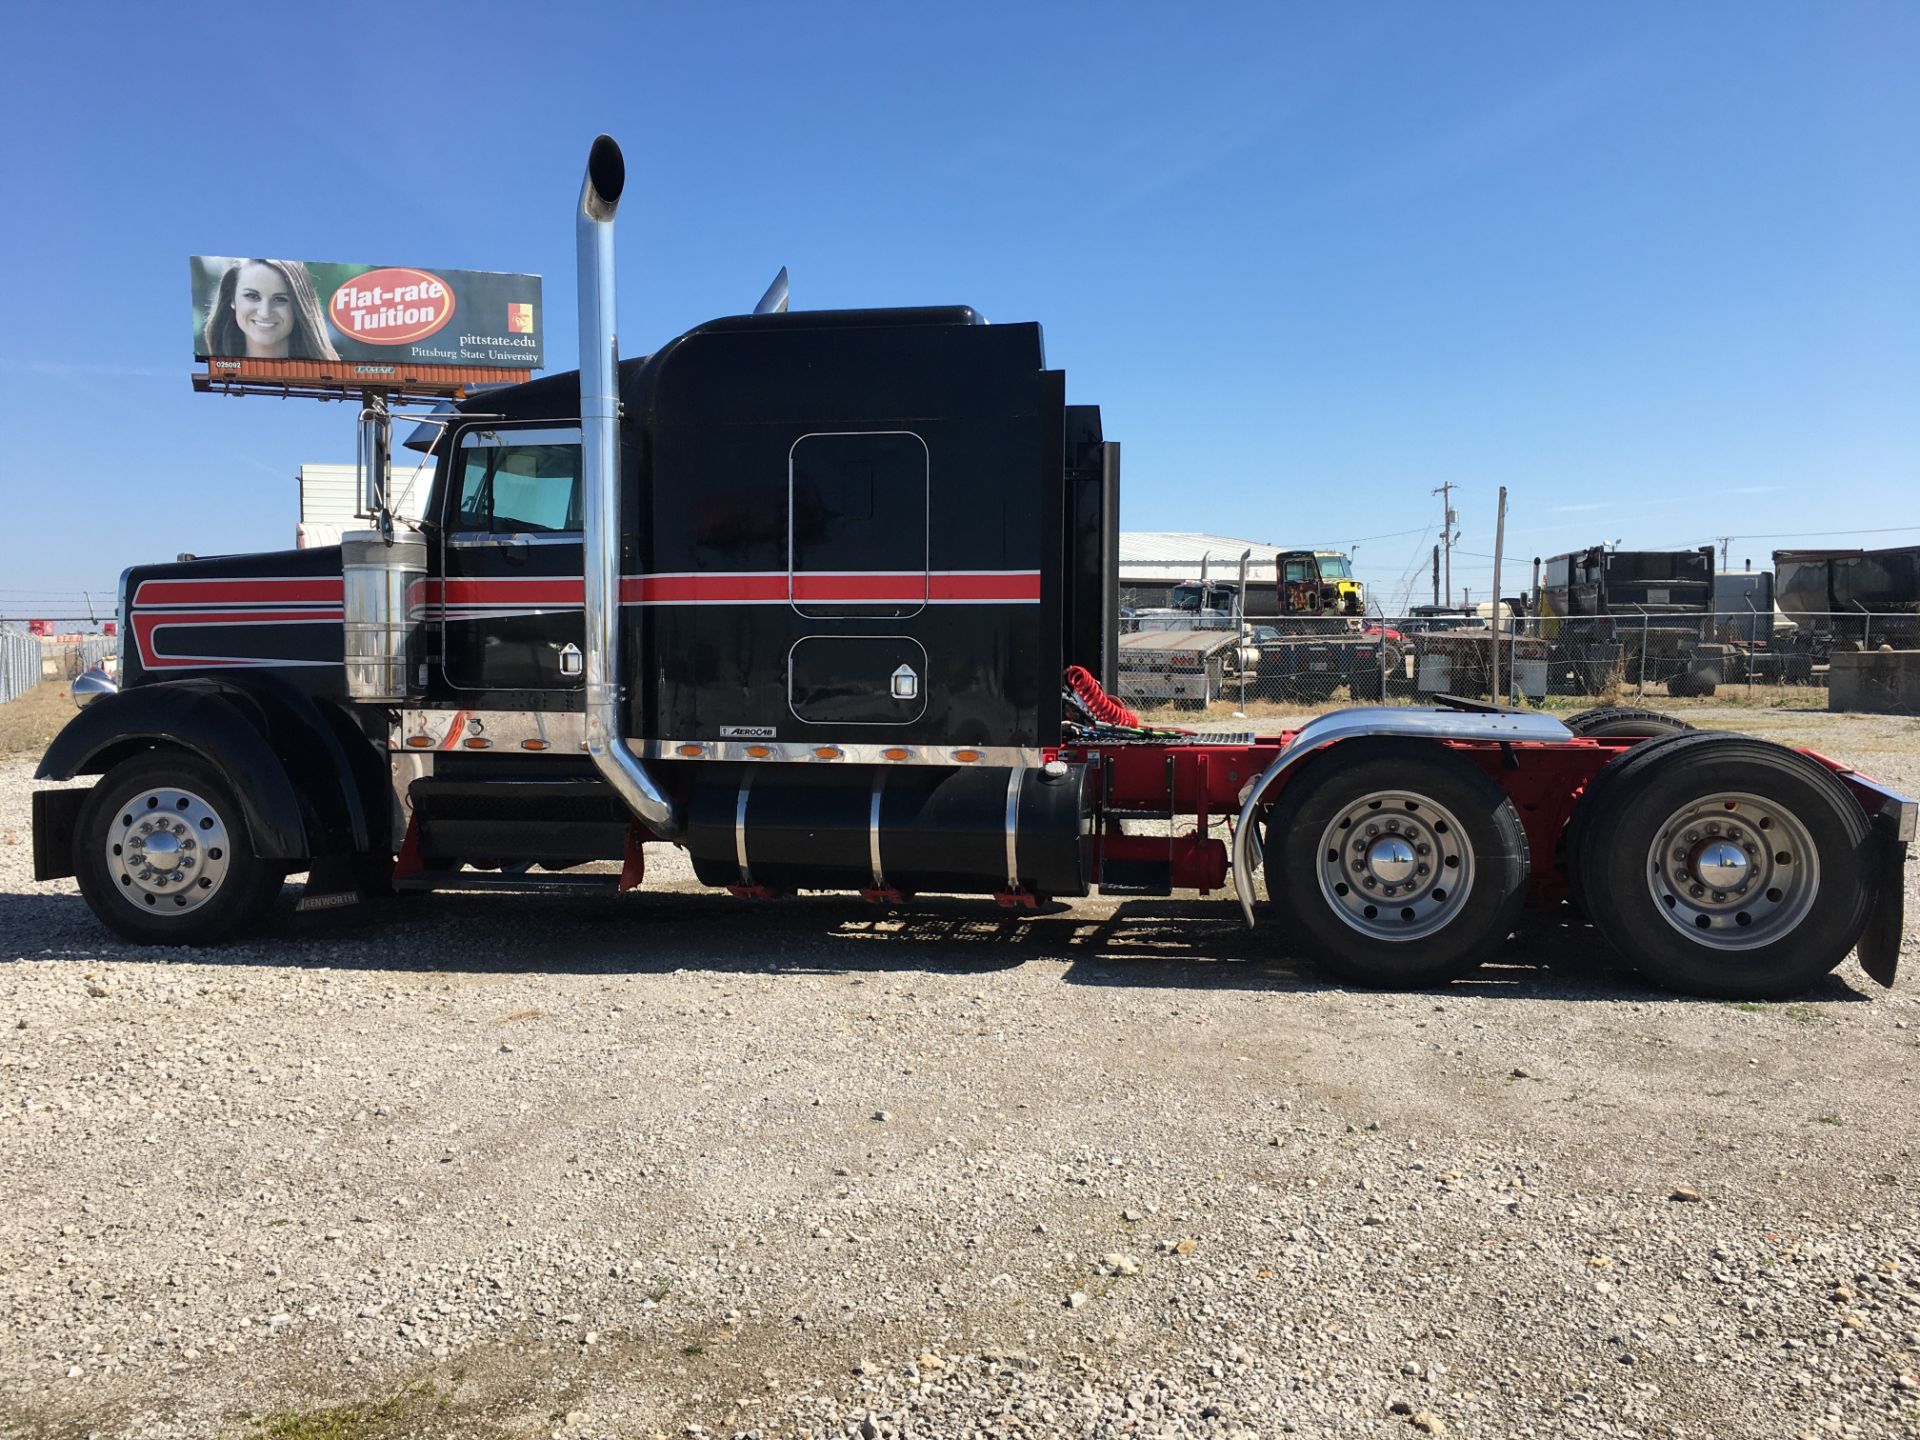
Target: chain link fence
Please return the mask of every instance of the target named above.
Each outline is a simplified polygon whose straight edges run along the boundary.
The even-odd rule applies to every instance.
[[[0,628],[0,704],[12,701],[44,680],[70,681],[95,665],[113,665],[117,653],[115,637],[99,635],[63,636],[48,639],[11,628]]]
[[[1536,704],[1560,697],[1606,702],[1647,697],[1693,697],[1787,687],[1807,692],[1825,688],[1830,655],[1838,651],[1920,648],[1920,612],[1785,617],[1751,610],[1723,613],[1649,611],[1596,617],[1513,617],[1497,634],[1489,618],[1466,611],[1430,611],[1391,617],[1243,617],[1130,606],[1121,612],[1120,697],[1134,707],[1202,710],[1212,705],[1302,707],[1329,703],[1427,704],[1438,694]]]
[[[17,630],[0,628],[0,703],[9,702],[38,683],[43,676],[40,638]]]

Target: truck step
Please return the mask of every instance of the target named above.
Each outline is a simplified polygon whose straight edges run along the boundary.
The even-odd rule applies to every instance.
[[[1139,861],[1107,859],[1102,862],[1099,886],[1100,894],[1108,895],[1168,896],[1173,893],[1171,861]]]
[[[620,876],[612,873],[508,873],[477,871],[422,870],[394,880],[394,890],[473,893],[478,892],[560,892],[577,893],[588,892],[617,893]]]

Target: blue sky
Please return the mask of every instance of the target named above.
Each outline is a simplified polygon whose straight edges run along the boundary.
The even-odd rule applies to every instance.
[[[1736,535],[1734,563],[1803,537],[1833,544],[1920,543],[1920,7],[1909,3],[1078,6],[975,5],[10,7],[0,29],[13,60],[0,96],[0,270],[13,278],[0,345],[0,480],[12,519],[0,531],[0,616],[73,602],[135,561],[291,544],[299,463],[353,458],[352,413],[342,405],[193,394],[186,258],[247,253],[543,273],[550,367],[572,367],[572,210],[588,142],[605,129],[626,147],[631,178],[620,221],[622,343],[628,354],[752,301],[785,263],[798,307],[970,302],[994,320],[1040,320],[1073,400],[1098,402],[1124,450],[1126,528],[1216,531],[1274,543],[1350,543],[1380,599],[1423,598],[1441,481],[1453,481],[1464,532],[1454,574],[1485,595],[1497,486],[1510,487],[1509,554],[1520,560],[1606,539],[1653,548]]]

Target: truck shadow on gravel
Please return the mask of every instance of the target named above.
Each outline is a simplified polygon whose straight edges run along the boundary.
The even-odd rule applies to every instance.
[[[367,923],[293,917],[290,891],[271,927],[262,934],[203,951],[123,945],[94,920],[77,895],[0,895],[0,926],[18,963],[51,960],[487,974],[658,974],[689,970],[726,974],[989,974],[1038,960],[1065,964],[1068,984],[1144,988],[1312,993],[1352,989],[1284,952],[1269,931],[1248,932],[1234,910],[1215,900],[1144,899],[1011,911],[977,899],[924,899],[894,910],[827,895],[757,903],[705,892],[641,892],[621,897],[441,893],[380,902]],[[1563,915],[1530,916],[1493,962],[1437,994],[1494,999],[1690,1001],[1646,985],[1590,929]],[[1799,999],[1819,1001],[1866,1001],[1843,968]]]

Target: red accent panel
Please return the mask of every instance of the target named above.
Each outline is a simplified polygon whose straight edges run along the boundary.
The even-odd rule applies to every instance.
[[[1038,571],[1027,572],[968,574],[956,573],[932,574],[928,582],[928,598],[933,601],[1036,602],[1041,599],[1041,577]]]
[[[754,573],[670,574],[623,577],[621,584],[622,604],[725,603],[784,603],[788,598],[788,576],[779,572]]]
[[[231,579],[146,580],[138,586],[131,602],[134,607],[146,605],[258,606],[280,604],[342,604],[344,583],[339,577],[285,578],[238,577]]]
[[[929,577],[923,574],[895,575],[853,573],[803,572],[791,576],[792,597],[796,602],[849,604],[867,602],[924,603],[929,595]]]
[[[1040,600],[1039,572],[892,575],[859,572],[803,573],[790,576],[778,571],[649,574],[623,576],[619,589],[622,605],[783,604],[793,601],[816,604],[911,603],[929,602],[1030,603]],[[480,606],[579,607],[585,603],[582,582],[563,578],[495,579],[427,581],[422,596],[427,603]]]
[[[450,605],[485,604],[517,604],[531,606],[560,606],[578,608],[584,604],[583,581],[560,578],[528,578],[524,579],[456,579],[429,583],[429,596]]]

